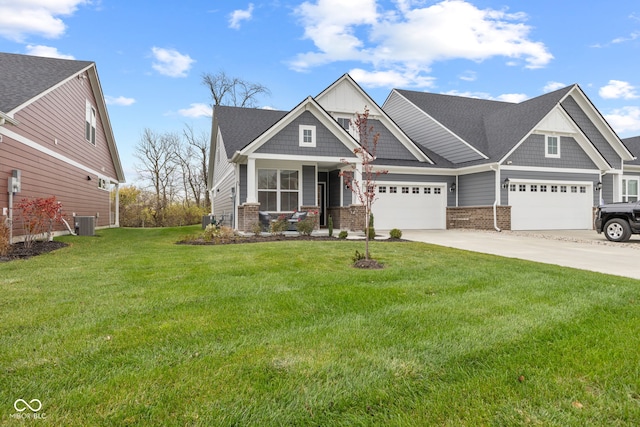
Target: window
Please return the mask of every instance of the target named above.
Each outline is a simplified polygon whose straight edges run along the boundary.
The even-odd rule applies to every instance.
[[[560,138],[557,136],[547,136],[545,140],[545,156],[552,158],[560,158]]]
[[[530,191],[533,192],[537,192],[537,190],[538,186],[536,185],[531,185],[530,187]]]
[[[393,186],[391,187],[389,187],[389,193],[397,193],[397,187]]]
[[[557,193],[558,191],[558,186],[556,185],[552,185],[551,188],[551,192]]]
[[[514,192],[514,190],[515,192],[517,187],[516,184],[510,184],[510,191]]]
[[[577,186],[571,186],[571,193],[577,193]]]
[[[561,187],[560,185],[560,192],[562,193],[566,193],[567,191],[567,187],[566,185],[562,185]]]
[[[261,210],[273,212],[279,212],[294,211],[298,209],[299,205],[298,200],[299,196],[298,185],[298,171],[292,170],[262,169],[258,169],[258,200]]]
[[[580,193],[586,193],[586,186],[580,186]]]
[[[525,192],[526,190],[526,185],[522,184],[520,184],[519,187],[519,191],[521,192]]]
[[[304,147],[316,147],[316,130],[315,126],[305,125],[300,125],[299,130],[299,146]]]
[[[96,114],[95,110],[88,100],[86,102],[85,127],[85,139],[94,145],[96,144]]]
[[[402,187],[402,193],[404,194],[408,194],[409,192],[409,187]]]
[[[431,194],[431,188],[429,187],[425,187],[423,191],[425,195],[426,194]]]
[[[385,186],[380,186],[379,189],[379,193],[386,193],[387,187]]]
[[[348,131],[350,127],[350,119],[344,118],[337,118],[337,120],[341,127]]]
[[[622,202],[634,202],[638,201],[639,193],[639,178],[623,178],[622,181]]]
[[[547,192],[547,185],[540,185],[540,192]]]
[[[443,190],[439,187],[435,187],[437,188],[434,188],[434,194],[441,194],[441,190]]]

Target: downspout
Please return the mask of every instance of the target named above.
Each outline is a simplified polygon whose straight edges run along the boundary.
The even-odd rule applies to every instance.
[[[498,227],[497,222],[497,206],[500,189],[500,173],[499,169],[494,169],[493,165],[490,165],[490,169],[495,171],[496,173],[496,197],[493,204],[493,220],[494,228],[497,232],[501,232],[502,230]]]

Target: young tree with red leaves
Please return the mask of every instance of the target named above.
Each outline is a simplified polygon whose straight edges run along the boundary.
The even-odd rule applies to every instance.
[[[15,207],[20,210],[20,216],[25,234],[24,244],[26,248],[30,248],[35,240],[41,235],[46,235],[47,240],[51,240],[54,226],[62,221],[63,216],[61,203],[57,201],[55,196],[47,198],[23,199]]]
[[[388,171],[373,167],[373,163],[376,158],[377,147],[380,136],[379,132],[374,133],[374,126],[368,124],[369,114],[369,110],[366,106],[363,113],[356,113],[355,118],[351,123],[358,133],[359,145],[353,151],[356,157],[360,159],[361,167],[360,171],[357,164],[345,161],[350,166],[351,170],[341,172],[340,176],[344,177],[346,187],[354,193],[359,201],[364,206],[365,238],[365,259],[370,260],[369,245],[369,231],[372,206],[376,199],[376,182],[379,176],[388,173]]]

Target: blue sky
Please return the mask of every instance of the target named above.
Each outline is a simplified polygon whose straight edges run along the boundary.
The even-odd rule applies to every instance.
[[[274,0],[270,1],[186,0],[180,2],[113,0],[0,0],[0,51],[94,61],[97,67],[128,183],[136,180],[133,151],[145,127],[159,132],[180,131],[189,124],[198,132],[210,130],[209,90],[201,84],[202,73],[224,70],[228,75],[263,84],[271,90],[271,96],[259,99],[261,107],[289,110],[309,95],[316,95],[347,71],[381,105],[393,87],[517,102],[577,82],[621,137],[640,135],[640,3],[636,0],[586,3],[582,1],[450,0],[441,1],[411,0]]]

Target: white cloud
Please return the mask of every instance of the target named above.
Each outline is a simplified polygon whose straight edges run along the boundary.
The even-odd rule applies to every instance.
[[[361,69],[353,69],[349,71],[349,75],[360,84],[369,87],[391,87],[414,88],[427,88],[433,86],[434,78],[410,71],[395,70],[381,71],[374,71],[372,72]]]
[[[621,134],[626,132],[633,133],[640,132],[640,107],[632,106],[628,107],[613,110],[610,114],[604,114],[604,117],[617,133]]]
[[[477,76],[475,72],[473,71],[465,71],[465,72],[459,75],[459,78],[464,81],[470,81],[468,82],[475,81],[477,78]]]
[[[117,97],[109,96],[105,96],[105,100],[107,105],[128,106],[132,105],[136,102],[134,98],[129,98],[122,96]]]
[[[528,99],[528,96],[525,94],[514,93],[512,94],[505,94],[499,95],[496,99],[496,100],[506,102],[515,103],[519,103],[524,101]]]
[[[60,17],[71,16],[80,5],[88,4],[89,0],[32,0],[26,1],[0,0],[0,36],[21,43],[27,35],[35,35],[50,38],[56,38],[62,36],[66,30],[66,26]]]
[[[248,9],[244,10],[239,9],[234,11],[230,14],[229,21],[229,27],[233,29],[239,29],[241,21],[246,21],[251,20],[254,6],[251,2],[248,6]]]
[[[563,83],[559,82],[549,81],[543,88],[543,92],[546,93],[552,92],[559,89],[566,87],[567,85]]]
[[[444,0],[426,7],[420,2],[408,0],[395,0],[395,9],[386,11],[374,0],[354,0],[347,3],[340,0],[316,0],[303,2],[295,11],[304,27],[304,37],[312,41],[316,47],[314,51],[298,54],[290,63],[291,68],[298,71],[305,71],[316,66],[337,61],[357,61],[372,65],[374,70],[371,74],[398,72],[403,75],[413,74],[423,76],[434,62],[455,59],[465,59],[479,62],[497,56],[506,57],[510,63],[518,63],[528,68],[543,68],[553,57],[543,43],[530,40],[529,34],[531,27],[523,23],[527,15],[489,9],[480,9],[465,0]]]
[[[492,96],[488,93],[484,92],[473,92],[467,91],[463,92],[455,90],[450,90],[452,91],[444,92],[444,94],[448,95],[471,98],[491,100],[498,101],[514,103],[519,103],[524,101],[528,99],[528,96],[525,94],[503,94],[496,97]]]
[[[635,40],[639,38],[640,38],[640,31],[635,31],[625,37],[619,37],[611,41],[612,44],[617,44]]]
[[[29,55],[43,57],[66,59],[72,60],[75,59],[74,56],[60,53],[57,48],[48,46],[40,45],[26,45],[26,53]]]
[[[152,53],[155,60],[151,67],[161,74],[171,77],[186,77],[189,70],[195,61],[189,55],[181,54],[177,50],[152,47]]]
[[[200,103],[192,103],[189,108],[183,109],[178,110],[178,114],[182,116],[194,118],[205,117],[212,117],[212,109],[211,105]]]
[[[640,97],[636,91],[636,88],[629,83],[624,81],[616,80],[610,80],[606,86],[601,87],[599,91],[599,95],[603,98],[608,99],[634,99]]]

